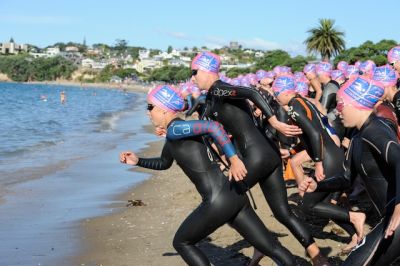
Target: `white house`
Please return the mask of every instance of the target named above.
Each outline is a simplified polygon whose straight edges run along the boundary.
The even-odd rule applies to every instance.
[[[9,42],[4,43],[0,43],[0,53],[3,54],[17,54],[24,51],[25,52],[29,51],[28,50],[28,46],[25,44],[17,44],[13,42],[15,41],[11,38]]]
[[[66,48],[65,46],[65,51],[68,52],[79,52],[79,48],[75,46],[67,46]]]
[[[149,58],[150,54],[150,50],[139,50],[139,59],[145,59]]]
[[[58,47],[50,47],[46,49],[46,53],[48,57],[52,57],[56,56],[60,54],[60,48]]]

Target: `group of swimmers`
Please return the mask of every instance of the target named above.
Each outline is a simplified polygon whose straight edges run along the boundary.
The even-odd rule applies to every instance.
[[[171,85],[160,85],[150,91],[147,98],[147,110],[157,134],[167,137],[160,158],[139,158],[131,151],[120,152],[120,162],[157,170],[167,170],[175,160],[196,187],[203,201],[183,222],[176,233],[172,243],[187,265],[210,265],[208,258],[195,244],[226,223],[238,231],[255,249],[250,265],[257,265],[263,256],[268,256],[279,265],[297,265],[294,256],[274,238],[252,208],[246,193],[255,185],[259,185],[275,218],[286,227],[303,246],[315,265],[329,265],[328,259],[321,253],[304,221],[293,214],[288,204],[287,193],[283,176],[283,159],[289,158],[302,200],[301,208],[306,214],[331,220],[344,229],[352,239],[343,251],[349,254],[342,265],[391,265],[400,255],[400,152],[398,123],[400,116],[399,73],[400,69],[400,46],[395,46],[388,53],[388,65],[376,66],[373,61],[357,62],[352,66],[343,61],[339,62],[335,71],[329,61],[305,65],[303,72],[292,73],[289,67],[279,66],[270,71],[260,70],[253,74],[244,75],[231,79],[219,74],[221,62],[219,56],[210,52],[201,52],[192,61],[190,83],[181,84],[178,89]],[[381,220],[368,234],[364,236],[364,226],[366,214],[349,210],[336,203],[340,196],[351,191],[356,179],[360,180]],[[314,173],[306,175],[301,165],[310,160],[315,164]],[[187,116],[197,112],[197,119],[183,117],[182,112]]]

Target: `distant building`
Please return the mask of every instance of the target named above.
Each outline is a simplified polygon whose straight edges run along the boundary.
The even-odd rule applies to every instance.
[[[173,60],[169,60],[168,63],[169,66],[180,66],[189,67],[190,65],[190,63],[186,61],[184,61],[180,59],[171,59]]]
[[[235,49],[233,50],[238,49],[240,48],[240,47],[238,42],[231,41],[233,42],[230,42],[229,48],[231,49]]]
[[[12,38],[11,38],[9,42],[4,43],[0,43],[0,53],[3,54],[18,54],[21,52],[28,52],[28,46],[25,44],[16,44]]]
[[[142,73],[148,70],[152,70],[157,68],[161,68],[163,66],[162,61],[163,60],[146,59],[141,60],[136,64],[135,65],[135,69],[140,73]]]
[[[51,57],[58,56],[60,53],[60,48],[58,47],[50,47],[46,49],[46,54],[49,56],[47,57]]]
[[[145,59],[149,58],[150,54],[150,50],[139,50],[139,59]]]
[[[82,59],[81,64],[83,68],[100,69],[102,69],[106,67],[108,62],[102,61],[99,62],[89,58],[84,58],[86,59]]]
[[[65,47],[65,52],[79,52],[79,48],[75,46],[69,46]]]

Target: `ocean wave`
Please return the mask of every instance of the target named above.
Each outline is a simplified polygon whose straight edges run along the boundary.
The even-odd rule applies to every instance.
[[[115,128],[117,124],[117,122],[121,117],[124,113],[124,111],[120,111],[118,112],[111,112],[113,113],[104,112],[99,115],[99,127],[93,131],[97,132],[106,132],[113,131]]]
[[[15,149],[13,150],[8,150],[0,151],[0,156],[5,158],[10,157],[15,157],[26,154],[27,153],[33,152],[44,149],[54,146],[64,142],[61,140],[45,140],[37,143],[33,145]]]

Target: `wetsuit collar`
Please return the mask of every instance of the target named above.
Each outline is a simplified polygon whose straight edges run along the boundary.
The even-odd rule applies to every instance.
[[[168,123],[167,128],[168,129],[170,125],[174,122],[178,120],[182,120],[182,119],[178,117],[173,119]]]
[[[376,118],[376,114],[375,113],[371,113],[369,117],[367,119],[362,126],[359,131],[361,132],[362,131]]]
[[[213,90],[213,89],[218,87],[222,82],[221,80],[216,80],[211,86],[209,90],[209,91]]]

